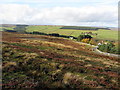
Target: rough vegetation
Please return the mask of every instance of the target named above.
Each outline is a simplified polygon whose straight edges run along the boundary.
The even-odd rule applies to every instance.
[[[107,56],[96,54],[95,53],[91,51],[91,48],[86,46],[86,45],[69,40],[66,39],[49,36],[40,35],[24,34],[13,33],[7,32],[3,32],[3,42],[2,40],[3,46],[3,53],[2,51],[3,59],[3,74],[2,72],[3,78],[3,82],[2,87],[5,88],[86,88],[90,89],[97,88],[102,88],[119,89],[118,81],[119,75],[119,62],[118,58],[115,58]]]

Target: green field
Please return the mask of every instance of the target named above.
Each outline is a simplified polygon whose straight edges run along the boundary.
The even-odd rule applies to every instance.
[[[14,26],[10,27],[0,27],[0,31],[3,31],[3,29],[12,30],[14,30],[12,29],[16,27]]]
[[[36,31],[46,33],[48,34],[53,33],[57,33],[63,35],[78,37],[82,32],[89,32],[96,33],[99,35],[94,35],[92,36],[96,38],[96,39],[111,40],[118,40],[118,31],[108,30],[103,29],[95,30],[81,30],[67,29],[59,29],[63,26],[49,26],[51,25],[46,26],[48,25],[42,26],[43,25],[39,26],[34,26],[30,25],[32,26],[28,26],[26,30],[27,32],[31,32]],[[6,29],[7,29],[11,30],[15,27],[2,27]],[[0,29],[1,31],[1,27]]]
[[[0,27],[0,31],[2,31],[2,27]]]
[[[80,30],[66,29],[61,29],[60,30],[61,26],[28,26],[26,31],[29,32],[38,31],[39,32],[43,32],[48,34],[49,33],[57,33],[63,35],[68,35],[69,37],[70,33],[72,37],[73,36],[77,37],[83,32],[89,32],[96,33],[99,35],[95,36],[92,37],[96,37],[97,39],[112,40],[118,40],[118,31],[109,30],[101,29],[97,30],[99,31],[87,30]]]

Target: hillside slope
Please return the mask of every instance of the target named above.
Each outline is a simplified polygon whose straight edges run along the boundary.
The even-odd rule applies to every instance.
[[[24,34],[13,33],[3,32],[3,53],[2,51],[3,59],[3,88],[32,88],[59,88],[57,87],[66,88],[111,88],[111,89],[115,88],[119,88],[118,85],[119,70],[118,67],[119,67],[118,58],[116,58],[105,56],[100,55],[95,53],[91,51],[90,47],[88,47],[82,44],[73,42],[73,41],[61,38],[53,37],[49,36]]]

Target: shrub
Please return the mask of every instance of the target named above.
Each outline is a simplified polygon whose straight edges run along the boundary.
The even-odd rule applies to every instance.
[[[89,44],[93,45],[97,45],[98,43],[99,42],[95,39],[91,39],[89,43]]]
[[[89,35],[79,35],[77,39],[77,41],[80,41],[87,38],[87,39],[91,40],[92,37]]]
[[[88,43],[89,43],[90,39],[88,38],[84,38],[86,39],[82,39],[81,42]]]
[[[98,49],[102,51],[110,53],[119,54],[119,52],[120,50],[116,48],[114,44],[110,42],[106,43],[108,44],[103,44],[98,46]]]

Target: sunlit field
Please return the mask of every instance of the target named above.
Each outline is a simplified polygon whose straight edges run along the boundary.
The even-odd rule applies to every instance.
[[[118,31],[108,30],[99,29],[98,31],[86,30],[78,30],[64,29],[59,29],[63,26],[31,26],[27,27],[27,30],[25,31],[30,32],[31,32],[35,31],[47,33],[56,33],[64,35],[68,35],[69,37],[69,35],[77,37],[83,32],[89,32],[96,33],[99,35],[95,36],[92,37],[96,37],[97,39],[112,40],[118,40]]]

